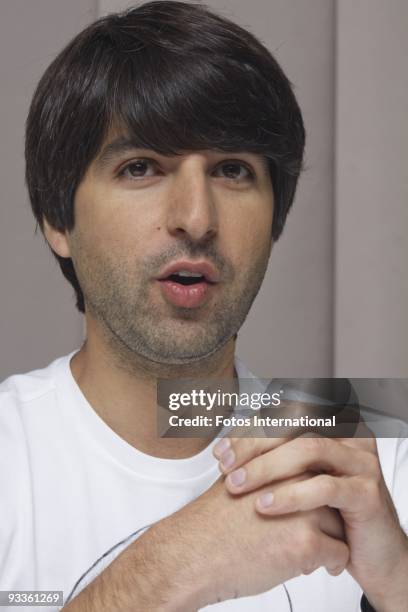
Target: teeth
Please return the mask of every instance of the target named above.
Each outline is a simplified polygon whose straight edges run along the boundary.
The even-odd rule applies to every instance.
[[[177,275],[185,277],[196,277],[198,278],[203,276],[202,274],[198,273],[191,272],[186,270],[181,270],[176,273]]]

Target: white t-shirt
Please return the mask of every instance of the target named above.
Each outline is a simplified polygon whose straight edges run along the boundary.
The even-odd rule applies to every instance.
[[[173,460],[156,458],[139,452],[110,429],[86,400],[72,375],[69,363],[75,351],[54,361],[46,368],[10,377],[0,385],[0,590],[63,590],[65,602],[77,583],[76,595],[149,525],[171,514],[201,494],[219,477],[218,465],[212,454],[213,443],[192,458]],[[290,612],[357,612],[360,608],[361,589],[346,571],[334,578],[321,568],[310,575],[297,577],[261,595],[223,602],[205,608],[215,612]],[[384,476],[397,508],[402,525],[408,525],[408,439],[388,438],[377,441]],[[240,379],[253,377],[240,360],[236,359],[236,370]],[[36,610],[56,610],[60,607],[51,606],[26,608]],[[10,611],[16,609],[10,606],[2,609]]]

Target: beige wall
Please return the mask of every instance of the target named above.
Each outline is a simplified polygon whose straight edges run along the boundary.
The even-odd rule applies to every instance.
[[[0,80],[1,84],[0,141],[1,162],[0,167],[1,200],[0,219],[0,380],[10,374],[46,365],[50,360],[75,348],[81,340],[81,317],[76,314],[71,290],[44,245],[41,235],[34,236],[35,223],[29,204],[24,183],[24,162],[23,155],[24,125],[34,88],[44,70],[65,43],[96,16],[96,0],[36,0],[32,3],[25,0],[15,0],[0,3]]]
[[[382,377],[408,377],[408,73],[407,68],[408,46],[408,3],[404,0],[358,0],[341,0],[338,4],[337,31],[337,55],[336,218],[336,275],[335,372],[337,376]]]
[[[407,259],[407,136],[408,87],[404,60],[408,50],[406,32],[408,5],[403,1],[362,0],[358,2],[326,0],[207,0],[208,4],[251,30],[272,50],[291,79],[303,111],[308,134],[306,168],[285,232],[273,250],[267,278],[240,335],[238,352],[255,372],[268,376],[329,376],[335,371],[338,375],[361,376],[407,376],[407,330],[408,296],[404,265]],[[57,355],[64,354],[79,344],[82,334],[81,317],[75,313],[72,292],[38,237],[33,236],[34,225],[24,188],[22,148],[23,125],[32,91],[41,73],[65,42],[98,14],[130,5],[119,0],[38,0],[34,3],[17,0],[0,5],[0,73],[2,85],[1,144],[2,205],[0,209],[0,273],[1,277],[0,358],[0,379],[11,373],[42,366]]]

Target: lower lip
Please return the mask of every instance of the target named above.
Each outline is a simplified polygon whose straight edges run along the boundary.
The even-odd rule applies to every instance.
[[[194,308],[203,304],[212,292],[214,285],[206,282],[202,282],[191,285],[183,285],[170,280],[159,280],[164,297],[175,306],[187,308]]]

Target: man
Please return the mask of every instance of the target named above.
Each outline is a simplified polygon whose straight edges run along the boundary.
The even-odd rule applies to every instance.
[[[76,291],[78,309],[86,315],[87,335],[81,349],[29,374],[11,377],[1,387],[2,504],[0,573],[2,590],[64,590],[66,611],[195,610],[213,605],[214,610],[341,612],[360,609],[362,592],[376,611],[407,611],[408,543],[402,525],[408,522],[408,502],[402,480],[408,459],[406,439],[330,440],[319,436],[290,439],[240,439],[158,438],[156,434],[156,388],[158,379],[251,377],[235,354],[235,339],[263,280],[273,242],[278,239],[294,197],[305,145],[301,114],[288,81],[272,56],[250,33],[197,5],[171,1],[148,3],[122,14],[110,15],[85,29],[59,54],[40,81],[29,112],[26,144],[27,182],[34,214],[63,272]]]

